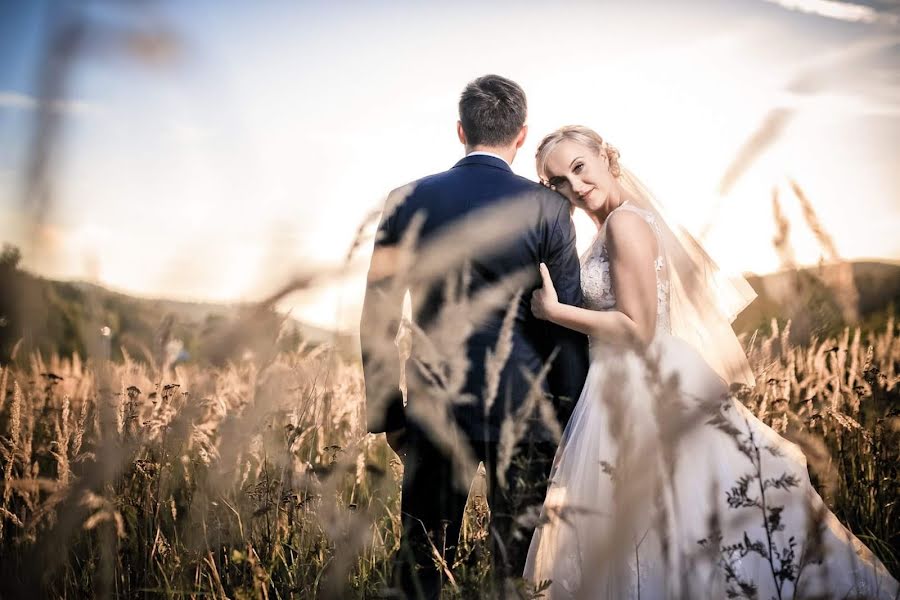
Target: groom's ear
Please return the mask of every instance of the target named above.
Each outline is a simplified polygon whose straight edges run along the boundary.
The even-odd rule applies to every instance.
[[[516,149],[519,149],[524,143],[527,136],[528,130],[527,124],[522,127],[516,139]]]
[[[461,121],[457,121],[457,132],[459,140],[464,146],[467,146],[467,140],[465,132],[462,125]]]

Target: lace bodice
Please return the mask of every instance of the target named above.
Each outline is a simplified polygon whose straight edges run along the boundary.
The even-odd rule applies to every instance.
[[[610,310],[616,307],[616,296],[610,273],[610,264],[606,242],[606,225],[616,211],[626,210],[636,213],[646,221],[657,237],[658,255],[655,260],[657,296],[657,331],[671,332],[669,309],[669,288],[668,273],[663,251],[660,229],[652,212],[625,203],[614,210],[607,218],[591,246],[582,257],[581,266],[581,283],[586,308],[593,310]]]

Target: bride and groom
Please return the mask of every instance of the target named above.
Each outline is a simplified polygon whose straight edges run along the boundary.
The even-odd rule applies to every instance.
[[[550,598],[897,597],[898,587],[880,562],[833,517],[810,484],[802,452],[759,421],[729,394],[728,383],[751,383],[753,376],[729,322],[754,296],[744,280],[725,280],[694,239],[677,227],[639,181],[620,165],[618,152],[587,127],[564,127],[546,136],[538,147],[536,165],[543,186],[514,174],[509,167],[527,134],[525,94],[517,83],[489,74],[466,85],[459,102],[458,135],[468,154],[448,171],[421,179],[390,194],[378,229],[361,321],[368,432],[383,432],[403,462],[400,548],[395,559],[394,583],[409,598],[437,598],[451,575],[474,463],[485,464],[495,594],[506,595],[510,582],[523,576]],[[577,256],[571,210],[583,209],[597,225],[597,235],[583,257]],[[406,291],[412,303],[410,356],[401,362],[395,343]],[[397,383],[404,380],[407,402]]]

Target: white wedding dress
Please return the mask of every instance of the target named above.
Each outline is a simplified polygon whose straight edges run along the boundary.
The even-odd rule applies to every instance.
[[[728,394],[727,385],[693,348],[670,333],[668,268],[662,251],[656,261],[658,302],[655,338],[645,356],[596,341],[592,343],[592,361],[585,385],[556,456],[540,522],[530,546],[524,577],[536,583],[551,581],[543,597],[605,599],[728,598],[898,598],[898,585],[878,559],[829,512],[810,483],[802,450],[773,431]],[[582,261],[582,284],[587,309],[614,309],[616,301],[610,275],[604,227]],[[630,210],[644,218],[662,243],[653,212],[625,203],[615,211]]]

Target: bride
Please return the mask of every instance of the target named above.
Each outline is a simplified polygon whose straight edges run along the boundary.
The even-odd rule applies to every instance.
[[[690,234],[672,226],[650,194],[618,162],[618,152],[587,127],[570,126],[547,135],[537,150],[537,169],[542,180],[591,217],[599,232],[581,262],[585,308],[559,304],[546,266],[540,265],[544,286],[532,295],[532,311],[541,318],[590,335],[592,362],[585,386],[555,458],[550,484],[525,567],[525,577],[553,598],[898,598],[898,585],[877,558],[829,512],[811,485],[801,450],[774,432],[728,394],[728,382],[752,384],[753,375],[730,323],[754,296],[744,279],[726,281]]]

